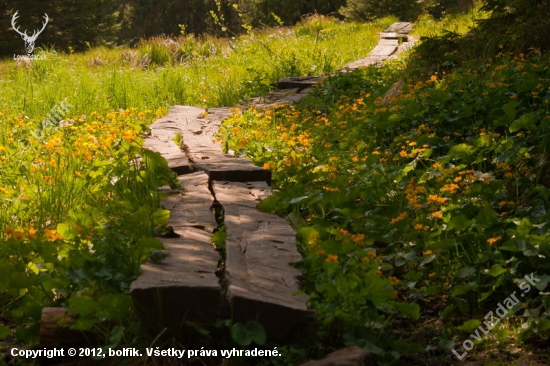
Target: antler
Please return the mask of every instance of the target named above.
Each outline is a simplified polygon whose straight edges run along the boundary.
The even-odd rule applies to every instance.
[[[22,36],[26,36],[28,37],[27,33],[26,35],[26,31],[25,29],[25,33],[23,33],[19,31],[19,27],[16,27],[16,26],[15,22],[18,17],[18,11],[16,11],[12,18],[12,19],[11,23],[14,30]]]
[[[43,18],[46,20],[41,24],[43,24],[42,29],[38,31],[36,30],[35,29],[31,37],[26,32],[26,28],[24,33],[23,33],[19,31],[19,27],[16,27],[15,20],[19,17],[18,15],[18,11],[16,11],[12,18],[12,22],[11,23],[14,30],[22,36],[28,39],[36,39],[39,34],[43,31],[48,23],[49,19],[48,14],[44,13],[45,14]]]
[[[42,23],[43,25],[42,29],[40,31],[34,30],[33,35],[30,37],[28,38],[35,39],[38,37],[38,36],[45,28],[48,23],[48,21],[49,19],[47,14],[45,13],[44,12],[45,16],[43,17],[45,20],[45,24],[44,22]]]

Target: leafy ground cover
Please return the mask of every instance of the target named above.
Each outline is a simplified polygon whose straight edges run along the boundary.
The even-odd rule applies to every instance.
[[[358,344],[378,355],[379,364],[417,360],[420,364],[457,361],[452,349],[462,355],[466,343],[471,358],[511,361],[517,353],[546,342],[550,328],[548,255],[550,251],[548,190],[550,186],[549,164],[550,90],[550,55],[534,51],[528,55],[501,52],[488,59],[465,60],[451,46],[448,52],[437,57],[447,63],[436,69],[424,61],[426,54],[412,53],[408,60],[397,61],[378,69],[365,69],[329,78],[297,106],[283,106],[267,111],[253,110],[237,113],[225,122],[219,136],[234,151],[273,171],[275,193],[258,207],[287,217],[297,230],[303,255],[304,290],[310,295],[320,329],[318,343],[332,346]],[[518,301],[507,302],[503,318],[486,323],[489,315],[513,293]],[[526,276],[537,279],[525,288]],[[423,23],[435,23],[425,17]]]
[[[330,72],[347,62],[366,55],[377,42],[378,32],[396,19],[388,18],[372,24],[344,23],[329,18],[315,17],[295,27],[256,32],[232,41],[183,35],[175,40],[159,38],[141,42],[137,48],[120,50],[94,49],[84,54],[59,54],[50,49],[39,53],[45,59],[30,62],[5,60],[0,64],[0,338],[0,364],[8,343],[33,343],[36,339],[41,308],[45,306],[64,306],[77,317],[71,327],[80,330],[92,330],[101,335],[106,347],[143,341],[134,321],[128,289],[151,250],[160,249],[162,244],[153,236],[162,232],[168,220],[168,212],[159,208],[160,195],[156,188],[168,184],[174,186],[176,182],[163,159],[141,147],[149,123],[166,113],[167,107],[176,104],[190,104],[208,106],[232,105],[242,99],[271,90],[273,82],[285,76]],[[200,328],[199,333],[214,343],[221,338]],[[220,335],[228,330],[224,322],[217,324]]]
[[[0,284],[2,303],[1,320],[0,335],[5,338],[15,330],[17,339],[28,342],[35,338],[43,306],[64,306],[79,316],[72,328],[81,330],[98,329],[108,333],[108,319],[125,320],[130,316],[131,300],[128,294],[129,286],[139,272],[139,266],[148,256],[151,250],[162,249],[162,243],[154,237],[155,229],[167,224],[169,212],[159,208],[160,194],[155,191],[160,186],[167,184],[174,186],[176,181],[165,160],[157,154],[141,149],[142,134],[154,116],[152,112],[132,109],[120,112],[93,113],[88,116],[67,117],[63,125],[53,126],[38,133],[39,126],[22,112],[17,116],[3,116],[0,135],[0,162],[2,173],[0,180],[0,225],[2,229],[0,251]]]

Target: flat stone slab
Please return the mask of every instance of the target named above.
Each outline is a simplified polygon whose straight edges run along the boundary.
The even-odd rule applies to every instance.
[[[220,256],[211,246],[212,231],[216,226],[214,213],[209,211],[214,199],[208,190],[208,175],[198,172],[178,177],[186,191],[183,195],[174,193],[162,201],[161,205],[172,211],[169,223],[180,237],[176,238],[160,238],[169,255],[158,264],[149,261],[141,266],[141,275],[131,284],[130,291],[135,306],[144,322],[154,329],[165,327],[177,332],[182,328],[184,319],[199,322],[216,319],[220,312],[220,298],[221,288],[216,273]]]
[[[260,212],[255,207],[261,197],[268,195],[269,187],[264,183],[242,183],[213,181],[213,188],[216,199],[224,208],[224,219],[228,235],[226,239],[226,261],[225,265],[227,288],[227,298],[231,307],[233,320],[240,322],[256,320],[262,324],[271,339],[279,339],[289,335],[295,325],[305,320],[308,314],[306,303],[308,298],[306,294],[294,295],[300,290],[299,279],[301,272],[290,264],[301,259],[296,247],[296,233],[284,219],[272,214]]]

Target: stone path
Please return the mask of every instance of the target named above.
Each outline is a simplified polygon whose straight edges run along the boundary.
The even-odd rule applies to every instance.
[[[182,332],[185,321],[205,323],[220,317],[229,317],[238,322],[257,320],[264,326],[270,339],[281,339],[291,334],[292,330],[308,317],[307,296],[299,293],[301,272],[291,264],[302,259],[296,247],[296,235],[289,223],[274,214],[260,212],[256,207],[257,203],[270,194],[271,172],[252,165],[249,160],[224,154],[221,144],[212,141],[223,120],[231,115],[230,108],[204,108],[185,106],[174,106],[166,116],[154,122],[151,128],[151,135],[144,144],[146,148],[160,153],[168,162],[170,168],[178,174],[185,192],[164,189],[168,195],[160,204],[171,211],[169,224],[174,230],[174,237],[160,238],[169,254],[161,263],[147,262],[141,266],[141,276],[130,285],[132,298],[144,321],[157,331],[165,327],[178,334]],[[367,57],[347,65],[340,72],[345,72],[358,67],[379,65],[383,61],[412,46],[413,42],[408,34],[411,28],[410,23],[396,23],[382,32],[379,44]],[[247,101],[257,108],[270,108],[277,104],[289,104],[297,102],[306,95],[312,86],[323,80],[324,76],[281,79],[279,83],[279,91]],[[225,251],[220,254],[211,245],[212,235],[223,227],[226,231]],[[173,140],[176,135],[183,136],[180,146]]]

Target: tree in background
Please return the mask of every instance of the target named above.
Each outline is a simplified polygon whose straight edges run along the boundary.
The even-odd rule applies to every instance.
[[[303,16],[316,13],[323,15],[331,14],[338,15],[338,9],[345,4],[346,0],[336,0],[332,1],[320,0],[239,0],[238,7],[244,16],[244,22],[255,27],[270,26],[276,26],[280,20],[285,25],[292,25],[299,21]]]
[[[498,50],[501,44],[507,51],[520,52],[526,52],[531,50],[550,51],[550,0],[485,0],[482,9],[488,11],[492,12],[490,18],[481,20],[477,29],[478,36],[484,45],[494,50]]]
[[[48,15],[49,21],[46,27],[37,40],[37,46],[52,45],[57,49],[82,51],[90,46],[115,44],[117,32],[115,10],[116,0],[98,0],[90,1],[68,0],[60,0],[49,2],[11,0],[7,2],[0,2],[0,55],[24,54],[23,42],[19,34],[14,31],[11,25],[11,18],[15,12],[19,10],[19,17],[17,23],[21,31],[27,30],[30,35],[34,29],[41,29],[44,13]]]
[[[470,10],[474,7],[474,0],[458,0],[458,6],[459,12],[464,13],[468,12]]]
[[[340,13],[349,19],[364,21],[369,21],[389,15],[394,15],[403,21],[414,21],[420,15],[429,11],[427,10],[437,4],[435,0],[414,1],[408,0],[347,0],[346,6],[340,8]]]

